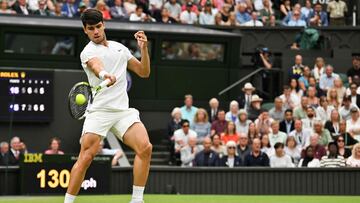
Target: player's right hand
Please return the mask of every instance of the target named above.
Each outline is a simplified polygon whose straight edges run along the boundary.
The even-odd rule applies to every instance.
[[[104,77],[105,80],[108,79],[110,80],[110,82],[107,86],[109,87],[113,85],[116,81],[116,79],[115,75],[111,74],[105,74]]]

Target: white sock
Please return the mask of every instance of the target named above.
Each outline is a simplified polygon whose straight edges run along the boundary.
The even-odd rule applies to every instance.
[[[145,187],[141,186],[137,186],[133,185],[132,200],[132,202],[142,202],[143,200],[143,195]]]
[[[73,203],[76,197],[76,196],[66,193],[65,196],[64,203]]]

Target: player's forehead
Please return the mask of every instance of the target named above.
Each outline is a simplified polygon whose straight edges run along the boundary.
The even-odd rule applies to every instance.
[[[86,24],[86,28],[85,26],[86,29],[96,28],[94,27],[98,28],[103,26],[103,22],[98,22],[100,23],[89,25],[91,24]]]

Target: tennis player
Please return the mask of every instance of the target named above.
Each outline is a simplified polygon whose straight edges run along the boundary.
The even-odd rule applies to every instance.
[[[107,88],[101,90],[95,97],[84,122],[82,136],[80,140],[81,148],[78,160],[74,165],[71,171],[70,181],[65,198],[64,203],[73,203],[83,181],[87,169],[91,163],[98,150],[100,141],[107,136],[108,130],[112,132],[124,143],[133,149],[136,154],[133,171],[133,190],[131,203],[143,203],[143,193],[148,178],[152,148],[147,132],[139,117],[139,113],[136,109],[130,108],[128,102],[126,72],[128,69],[136,73],[140,77],[145,78],[149,77],[150,71],[150,62],[147,44],[147,37],[143,31],[139,31],[134,34],[135,38],[141,51],[141,61],[138,61],[130,52],[127,47],[117,42],[106,40],[105,30],[105,26],[101,12],[95,9],[87,9],[81,16],[84,31],[87,35],[90,41],[83,50],[80,56],[82,65],[86,73],[91,86],[98,86],[105,78],[111,81]]]

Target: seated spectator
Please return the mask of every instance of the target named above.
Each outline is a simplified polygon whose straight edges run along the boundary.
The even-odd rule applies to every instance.
[[[75,17],[81,17],[82,13],[87,9],[89,8],[87,6],[83,1],[79,3],[78,10],[76,14],[75,13]]]
[[[175,131],[174,134],[175,145],[174,146],[175,153],[179,153],[181,148],[182,148],[187,144],[189,135],[193,135],[193,136],[197,137],[197,136],[196,132],[190,129],[190,125],[188,120],[183,120],[181,124],[182,126],[182,128]]]
[[[289,12],[292,10],[291,5],[291,1],[289,0],[282,0],[282,3],[280,5],[280,19],[284,19],[287,15],[288,17]]]
[[[259,96],[255,94],[256,95],[252,95],[251,100],[251,104],[249,109],[247,110],[248,114],[248,118],[253,121],[255,121],[259,116],[262,113],[263,109],[261,109],[261,103],[263,100]]]
[[[269,163],[269,159],[267,154],[261,151],[261,142],[259,138],[255,138],[253,141],[252,146],[252,150],[250,154],[245,157],[244,166],[270,166]]]
[[[301,148],[304,149],[310,144],[310,138],[312,131],[308,128],[303,128],[302,123],[302,121],[297,119],[298,120],[295,120],[294,128],[296,128],[291,132],[289,133],[289,137],[294,137],[295,140],[297,145]]]
[[[307,94],[308,100],[309,105],[316,109],[319,105],[319,98],[316,96],[317,92],[316,88],[312,86],[309,86],[307,90]]]
[[[264,25],[271,27],[276,27],[280,25],[276,19],[275,15],[271,15],[269,21]]]
[[[200,11],[199,20],[199,24],[204,25],[215,25],[215,17],[216,13],[212,11],[212,5],[210,1],[207,1],[205,5],[204,9],[201,13]]]
[[[297,80],[293,78],[291,80],[290,78],[290,82],[289,85],[291,89],[291,94],[293,94],[297,96],[299,98],[301,98],[303,96],[304,92],[300,87],[298,80]],[[299,79],[302,77],[303,77],[302,75]]]
[[[295,108],[294,111],[294,118],[297,119],[302,119],[306,118],[307,114],[306,115],[306,110],[309,105],[308,101],[308,97],[304,96],[302,97],[301,98],[301,103],[300,103],[301,105]]]
[[[227,126],[227,121],[225,119],[225,111],[223,110],[218,110],[217,115],[217,120],[213,121],[211,127],[211,135],[217,134],[220,135],[225,132],[225,130]]]
[[[252,11],[251,14],[251,19],[248,21],[242,24],[239,25],[243,26],[256,27],[262,27],[263,25],[263,23],[259,20],[258,19],[258,15],[256,11]]]
[[[136,5],[135,0],[125,0],[125,2],[123,4],[128,16],[129,16],[133,13],[134,13],[137,7],[137,3]]]
[[[292,162],[291,157],[284,152],[284,144],[282,143],[277,143],[275,145],[274,144],[275,154],[270,157],[270,167],[275,168],[279,167],[282,168],[294,167],[294,165]]]
[[[124,7],[122,0],[114,0],[114,6],[110,8],[111,17],[114,19],[123,20],[127,19],[129,16],[125,8]]]
[[[196,4],[193,0],[184,0],[186,1],[181,1],[183,2],[181,7],[182,11],[188,10],[187,9],[187,8],[189,5],[191,8],[191,11],[195,13],[198,17],[199,13],[199,10],[197,2]],[[192,5],[191,7],[190,4],[191,3]]]
[[[287,23],[287,24],[284,25],[288,26],[297,26],[306,27],[306,21],[302,19],[301,18],[301,12],[296,10],[294,11],[293,12],[291,18]]]
[[[283,132],[279,131],[279,122],[277,121],[273,121],[271,124],[271,133],[269,135],[270,146],[273,147],[276,143],[280,143],[285,144],[287,138],[287,134]]]
[[[340,100],[340,96],[335,88],[335,87],[331,88],[330,88],[327,93],[327,100],[330,106],[332,106],[337,109],[339,107],[340,107],[341,102],[342,98],[342,96]],[[335,80],[334,83],[336,80],[335,78]]]
[[[317,2],[314,6],[314,11],[311,12],[309,16],[308,24],[311,26],[320,26],[320,27],[324,26],[324,27],[328,26],[328,17],[327,12],[326,12],[322,10],[322,6],[321,4]]]
[[[219,156],[219,158],[222,158],[226,153],[226,148],[225,146],[221,144],[221,140],[219,135],[217,134],[215,134],[212,138],[212,144],[211,149],[216,152]]]
[[[197,144],[197,140],[196,135],[189,135],[188,138],[188,143],[180,150],[181,164],[182,167],[190,167],[194,166],[194,161],[196,154],[197,154],[202,150],[202,146],[198,145]]]
[[[247,10],[247,5],[245,3],[241,3],[237,5],[236,17],[237,23],[239,23],[241,25],[251,20],[251,17]]]
[[[214,21],[215,25],[219,26],[223,26],[225,23],[222,19],[221,13],[217,13],[215,16],[215,23]]]
[[[357,106],[356,105],[351,103],[351,96],[345,96],[343,99],[343,106],[341,106],[339,112],[341,116],[342,119],[346,121],[350,119],[351,117],[350,109],[351,110],[353,108],[357,108]]]
[[[34,15],[46,16],[50,16],[50,10],[47,9],[46,4],[46,0],[40,0],[39,2],[38,0],[39,9],[33,12]]]
[[[326,121],[325,126],[325,127],[331,134],[331,135],[333,138],[339,136],[340,134],[340,127],[339,129],[340,121],[340,115],[337,109],[334,109],[331,111],[330,120]]]
[[[104,141],[101,141],[99,145],[98,153],[96,154],[103,155],[109,155],[113,157],[112,160],[111,164],[112,166],[116,166],[119,165],[118,161],[123,155],[123,153],[121,149],[112,149],[104,148]]]
[[[334,89],[336,90],[338,102],[338,107],[340,107],[341,106],[343,97],[346,96],[346,88],[344,86],[342,81],[340,77],[334,80]],[[331,93],[330,96],[332,96]]]
[[[203,142],[203,150],[196,154],[194,162],[194,166],[200,166],[204,167],[211,166],[218,166],[219,164],[219,157],[217,153],[215,151],[211,150],[212,142],[210,138],[208,137],[206,137]]]
[[[201,108],[199,108],[196,113],[195,116],[193,124],[191,124],[191,129],[195,131],[197,134],[197,136],[198,142],[202,143],[203,139],[206,137],[210,137],[211,124],[209,123],[208,119],[208,115],[205,109]]]
[[[17,13],[15,14],[24,15],[29,15],[30,13],[29,9],[28,8],[28,4],[27,6],[26,0],[17,0],[16,3],[13,4],[12,9]],[[70,1],[72,0],[68,0]]]
[[[259,131],[260,134],[267,134],[271,132],[271,124],[273,121],[273,119],[269,117],[269,115],[268,111],[264,109],[258,117],[254,122]]]
[[[346,164],[347,166],[352,167],[360,167],[360,144],[356,144],[353,148],[352,151],[352,155],[347,159]]]
[[[22,150],[21,142],[20,138],[15,136],[11,139],[10,144],[9,159],[8,161],[9,165],[18,165],[21,158],[24,154],[24,152]]]
[[[358,85],[355,83],[351,83],[349,87],[350,89],[350,93],[349,95],[351,100],[351,104],[357,107],[358,108],[360,108],[360,94],[358,92]]]
[[[239,136],[236,131],[236,127],[234,123],[231,121],[230,120],[227,124],[227,128],[226,128],[224,133],[222,134],[221,135],[221,140],[223,145],[226,145],[227,142],[231,140],[235,142],[236,143],[240,142],[239,141]]]
[[[305,93],[307,90],[309,86],[309,79],[311,76],[311,71],[309,67],[307,66],[306,65],[303,69],[303,74],[298,80],[298,84],[299,90],[303,91],[302,92],[301,96],[305,95]]]
[[[317,57],[315,61],[315,63],[314,67],[312,71],[312,74],[315,78],[318,83],[319,81],[321,76],[324,74],[325,70],[325,62],[323,58],[321,57]]]
[[[180,15],[182,10],[181,9],[181,5],[175,0],[171,0],[167,1],[164,5],[164,9],[165,7],[169,12],[170,13],[170,17],[171,17],[177,21],[178,23],[180,20]]]
[[[293,111],[291,109],[287,109],[284,114],[285,114],[284,119],[284,120],[280,122],[280,131],[285,132],[287,134],[288,134],[292,131],[294,130],[294,124]]]
[[[343,156],[338,155],[338,148],[336,143],[334,142],[332,142],[328,144],[328,147],[329,153],[327,156],[323,156],[321,159],[320,164],[321,167],[330,168],[345,167],[345,160]]]
[[[316,108],[316,113],[317,117],[325,123],[326,121],[330,119],[331,112],[335,109],[334,106],[330,105],[329,106],[328,100],[325,96],[321,96],[320,99],[320,106]]]
[[[239,109],[239,105],[237,101],[233,100],[232,102],[231,100],[229,107],[229,111],[226,113],[225,118],[227,121],[238,122]]]
[[[248,131],[249,127],[249,124],[252,122],[248,119],[247,112],[243,109],[242,108],[239,112],[238,120],[235,124],[238,135],[240,133],[245,133],[245,135]]]
[[[345,147],[345,139],[342,135],[338,136],[335,140],[336,140],[336,143],[338,147],[338,155],[342,156],[346,159],[351,156],[351,151],[350,149]]]
[[[239,156],[236,155],[236,143],[232,141],[229,141],[226,145],[227,153],[228,154],[224,156],[220,159],[220,163],[219,166],[228,167],[230,168],[242,166],[242,161]]]
[[[75,4],[75,0],[67,0],[65,4],[64,2],[62,9],[62,14],[63,12],[64,16],[71,18],[74,17],[77,12],[78,8],[78,5]]]
[[[261,139],[261,151],[265,153],[270,157],[274,154],[274,149],[275,148],[271,147],[269,138],[268,134],[262,134]]]
[[[280,99],[282,99],[283,103],[285,109],[293,109],[300,104],[300,100],[298,96],[294,94],[291,93],[291,89],[288,85],[284,85],[283,88],[283,93],[284,94],[280,95]]]
[[[307,23],[310,17],[310,15],[313,11],[311,0],[305,0],[305,7],[304,5],[301,9],[301,14],[305,16],[305,17]]]
[[[254,90],[255,92],[255,87],[250,83],[246,83],[242,89],[242,93],[239,95],[237,100],[239,104],[239,108],[244,109],[246,110],[250,108],[251,104],[251,99],[253,95]]]
[[[185,105],[181,107],[181,109],[182,119],[186,119],[187,120],[192,124],[195,115],[198,109],[198,108],[193,106],[193,99],[192,95],[188,94],[189,95],[185,95],[184,102]]]
[[[285,149],[284,150],[287,155],[291,157],[292,161],[293,162],[295,166],[297,166],[300,160],[301,156],[301,146],[297,145],[297,143],[294,136],[291,136],[287,137]]]
[[[327,7],[327,11],[329,14],[330,21],[330,25],[340,26],[342,25],[346,25],[345,20],[345,15],[348,10],[347,6],[345,2],[341,0],[337,0],[335,1],[331,1],[329,2]]]
[[[169,142],[170,159],[169,162],[171,165],[175,163],[176,162],[175,151],[174,152],[175,139],[174,132],[177,130],[182,128],[182,124],[184,120],[181,119],[181,112],[180,108],[176,107],[175,107],[172,112],[171,115],[172,117],[167,126],[167,134]]]
[[[356,76],[360,77],[360,57],[358,56],[352,58],[352,67],[349,69],[347,71],[348,82],[350,83],[354,82],[353,81],[354,76]]]
[[[325,70],[325,74],[323,74],[320,78],[319,82],[319,86],[322,91],[326,92],[331,88],[334,86],[334,80],[339,77],[339,75],[334,73],[333,72],[333,67],[331,65],[327,65]]]
[[[9,144],[7,142],[3,141],[4,142],[0,142],[0,166],[4,166],[5,164],[5,166],[9,165]]]
[[[249,145],[249,140],[248,136],[244,133],[240,133],[239,135],[240,139],[239,144],[237,148],[237,154],[240,158],[241,159],[241,163],[243,164],[246,156],[251,153],[251,149]]]
[[[207,112],[208,112],[209,117],[209,121],[212,122],[216,120],[217,119],[217,115],[219,110],[219,102],[216,98],[212,98],[211,100],[210,98],[209,104],[209,108]]]
[[[318,97],[327,95],[320,89],[320,88],[315,78],[311,76],[310,78],[309,76],[309,88],[312,87],[316,89],[316,96]]]
[[[298,167],[304,167],[315,168],[320,167],[320,163],[319,159],[315,157],[314,148],[312,146],[308,146],[305,150],[304,152],[305,156],[299,162]]]
[[[62,8],[63,4],[61,3],[55,3],[55,7],[54,11],[53,11],[49,14],[52,16],[58,17],[62,17],[66,15],[62,12]]]
[[[272,6],[271,4],[272,4],[270,0],[262,0],[263,6],[263,8],[259,10],[259,17],[261,18],[262,22],[264,25],[268,25],[270,21],[271,16],[275,15],[274,14],[274,10],[273,12]]]
[[[283,106],[283,102],[281,98],[280,97],[276,97],[274,103],[274,107],[270,109],[269,114],[270,117],[275,120],[280,122],[284,120],[284,118],[285,110],[286,110]]]
[[[304,21],[306,26],[306,19],[305,14],[304,16],[301,12],[301,4],[297,3],[292,7],[292,10],[288,12],[288,15],[283,18],[282,21],[282,25],[287,26],[292,19],[293,21],[294,16],[294,12],[299,13],[299,20]]]
[[[346,147],[351,147],[357,143],[359,142],[351,136],[348,132],[346,132],[347,125],[347,121],[343,120],[341,120],[339,126],[339,130],[340,136],[344,137],[344,143]]]
[[[308,106],[307,109],[307,117],[303,119],[301,119],[302,123],[302,126],[305,128],[312,129],[314,125],[314,123],[316,119],[316,114],[314,109],[310,106]],[[320,119],[319,119],[320,121],[322,120]]]
[[[222,15],[221,16],[221,19],[224,25],[226,24],[229,25],[229,20],[230,14],[231,14],[233,10],[232,8],[232,4],[224,3],[221,9],[220,9],[218,14]],[[239,24],[238,21],[237,23]]]
[[[10,9],[8,4],[8,0],[0,0],[0,14],[16,14],[16,12],[14,10]]]
[[[180,19],[181,23],[186,24],[196,24],[198,20],[197,14],[196,13],[192,11],[193,5],[193,4],[190,0],[186,5],[186,10],[182,11],[180,15]]]
[[[61,140],[59,138],[55,137],[50,139],[49,149],[44,152],[44,154],[55,155],[53,154],[63,155],[64,153],[64,152],[60,150]]]
[[[292,66],[289,70],[289,79],[296,78],[294,79],[299,79],[303,74],[303,70],[305,66],[301,63],[303,63],[303,59],[301,55],[296,55],[295,58],[295,62],[294,66]]]
[[[346,132],[348,132],[352,137],[358,141],[360,141],[360,125],[359,110],[356,108],[354,107],[350,109],[351,115],[351,119],[347,120],[346,125]]]
[[[323,122],[321,121],[322,120],[316,119],[314,123],[314,125],[313,129],[314,133],[315,133],[319,135],[319,144],[325,147],[326,146],[331,142],[333,141],[333,140],[331,136],[329,131],[323,127]]]
[[[319,135],[315,133],[310,136],[310,145],[308,146],[311,146],[314,154],[314,158],[318,159],[319,160],[324,156],[326,155],[326,148],[319,144]],[[308,150],[302,150],[301,157],[305,157],[307,152],[306,151]]]
[[[135,12],[131,14],[129,19],[130,21],[145,22],[155,22],[155,20],[148,15],[143,12],[143,8],[140,6],[138,6],[135,11]]]

